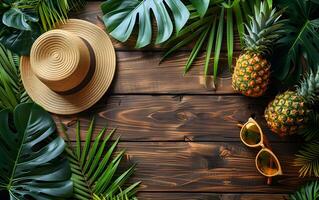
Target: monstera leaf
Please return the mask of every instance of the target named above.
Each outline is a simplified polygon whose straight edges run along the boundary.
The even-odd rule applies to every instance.
[[[186,23],[190,15],[188,10],[181,0],[108,0],[101,5],[101,8],[104,14],[103,19],[108,31],[112,37],[122,42],[127,41],[131,34],[137,22],[139,26],[139,31],[136,46],[137,48],[141,48],[151,43],[152,35],[152,27],[151,12],[153,13],[157,24],[157,31],[156,44],[162,43],[169,39],[173,32],[173,23],[167,8],[169,8],[174,19],[176,30],[178,33]]]
[[[297,83],[302,76],[303,72],[307,71],[310,69],[314,71],[318,70],[319,58],[319,15],[318,11],[319,9],[318,0],[309,1],[299,0],[292,1],[290,0],[278,0],[278,5],[283,8],[285,8],[285,13],[288,17],[288,22],[284,28],[285,32],[285,36],[280,40],[281,44],[273,55],[275,55],[273,66],[276,66],[274,74],[278,80],[284,81],[288,86]]]
[[[27,31],[15,29],[13,28],[5,27],[1,35],[1,29],[0,32],[0,43],[1,43],[7,48],[13,52],[16,53],[21,56],[22,55],[29,55],[33,42],[41,35],[41,31],[39,25],[37,24],[32,24],[32,31]]]
[[[54,28],[55,23],[65,21],[68,17],[68,13],[75,10],[76,11],[82,8],[85,4],[86,0],[6,0],[4,1],[0,1],[0,42],[7,48],[20,55],[29,55],[32,44],[43,31],[47,31]]]
[[[29,23],[36,22],[38,21],[38,18],[27,13],[20,9],[16,8],[11,8],[11,9],[4,13],[2,20],[5,25],[9,27],[15,28],[20,30],[31,31],[32,29]]]
[[[63,139],[54,134],[56,129],[54,122],[49,114],[37,105],[30,103],[18,105],[11,116],[10,110],[2,110],[0,113],[0,190],[8,190],[11,200],[16,200],[37,199],[41,200],[58,199],[66,199],[72,195],[72,183],[70,179],[71,175],[70,168],[67,159],[63,155],[65,144]]]

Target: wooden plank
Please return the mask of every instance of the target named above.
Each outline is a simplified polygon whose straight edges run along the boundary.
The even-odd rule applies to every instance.
[[[270,200],[287,200],[289,195],[285,194],[227,194],[205,193],[155,193],[145,192],[141,192],[137,195],[139,199],[148,200],[175,200],[179,199],[188,200],[259,200],[263,199]]]
[[[89,1],[91,2],[87,2],[87,4],[85,8],[84,9],[77,13],[73,13],[71,17],[76,18],[77,18],[89,21],[97,25],[103,29],[105,29],[105,27],[101,19],[103,15],[102,10],[101,12],[100,6],[103,1]],[[133,37],[129,38],[129,40],[125,43],[124,44],[115,40],[116,39],[112,39],[114,45],[117,50],[136,50],[135,45],[136,39],[137,31],[133,32]],[[235,52],[240,50],[240,43],[238,34],[235,34],[234,43],[235,44],[234,48]],[[159,50],[163,50],[164,48],[163,46],[157,45],[150,45],[147,47],[142,49],[144,50],[155,49]],[[227,41],[223,42],[222,51],[224,51],[228,48],[226,46],[226,42]],[[153,36],[157,35],[156,34],[156,25],[154,25],[153,30]],[[192,48],[192,44],[182,49],[188,49],[188,50]]]
[[[231,85],[231,75],[228,70],[227,64],[226,55],[222,55],[222,59],[220,61],[220,67],[219,77],[217,80],[217,90],[215,91],[210,89],[205,86],[205,79],[203,75],[204,58],[202,54],[196,62],[195,62],[190,72],[183,76],[184,66],[187,61],[188,53],[186,52],[179,52],[172,60],[168,60],[160,64],[159,62],[163,53],[157,52],[117,52],[117,71],[113,86],[112,94],[117,94],[141,93],[162,94],[233,94],[234,92]]]
[[[178,96],[162,95],[158,96],[144,95],[117,95],[104,98],[94,107],[87,112],[74,116],[55,116],[56,123],[62,121],[66,126],[70,127],[71,137],[74,140],[74,126],[75,120],[79,118],[82,123],[82,129],[85,130],[91,118],[96,114],[96,129],[99,130],[107,124],[111,128],[117,128],[116,136],[121,135],[122,140],[127,141],[227,141],[239,141],[239,128],[235,125],[240,122],[244,123],[252,114],[256,116],[270,141],[286,141],[269,132],[262,116],[267,99],[261,99],[257,100],[238,96]]]
[[[266,185],[266,178],[257,172],[255,165],[255,158],[259,149],[249,148],[238,142],[229,143],[217,142],[202,142],[198,143],[190,142],[146,142],[142,143],[132,142],[123,142],[119,144],[119,148],[127,150],[126,155],[128,163],[137,163],[135,174],[131,181],[142,181],[139,191],[152,192],[194,192],[243,193],[286,193],[293,192],[301,184],[303,179],[298,178],[298,168],[293,166],[294,153],[298,145],[278,143],[272,145],[274,153],[277,155],[281,162],[284,174],[283,176],[273,178],[273,185],[270,186]]]

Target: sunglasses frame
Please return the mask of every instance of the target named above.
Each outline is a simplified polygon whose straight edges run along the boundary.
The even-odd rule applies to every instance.
[[[252,118],[249,118],[247,122],[243,125],[242,126],[240,132],[240,138],[243,143],[247,146],[253,148],[261,147],[261,149],[256,156],[255,160],[255,164],[258,171],[263,175],[267,177],[272,177],[283,174],[281,165],[279,160],[275,154],[270,149],[266,147],[265,142],[266,139],[262,130],[258,123]],[[278,171],[275,173],[271,175],[268,175],[264,173],[259,169],[258,162],[258,158],[263,151],[264,153],[264,151],[268,152],[275,160],[275,161],[278,165]],[[250,123],[252,123],[257,126],[260,135],[260,139],[259,143],[252,145],[249,144],[245,142],[245,141],[243,138],[243,134],[245,127]]]

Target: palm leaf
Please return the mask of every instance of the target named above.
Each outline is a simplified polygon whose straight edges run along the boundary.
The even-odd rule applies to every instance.
[[[19,56],[6,49],[3,45],[0,44],[0,109],[8,108],[8,109],[12,110],[20,103],[28,102],[30,100],[26,93],[20,78],[19,63]]]
[[[101,196],[101,197],[95,194],[94,193],[93,200],[130,200],[129,197],[126,195],[122,193],[121,192],[120,196],[113,196],[106,198],[103,196]],[[137,200],[137,198],[132,198],[131,200]]]
[[[65,22],[69,11],[77,11],[85,5],[86,0],[21,0],[17,1],[10,1],[2,2],[0,6],[1,7],[0,18],[0,42],[7,48],[20,55],[29,55],[33,42],[40,36],[42,32],[52,29],[57,22]]]
[[[310,176],[312,176],[319,177],[319,142],[311,142],[313,143],[305,144],[296,156],[296,158],[294,164],[295,166],[300,167],[299,173],[301,177]]]
[[[92,144],[91,143],[92,135],[94,131],[94,120],[92,120],[86,134],[85,142],[81,142],[81,133],[79,120],[77,123],[76,128],[76,143],[74,147],[68,137],[68,134],[64,126],[62,129],[68,144],[66,150],[69,158],[72,172],[72,180],[74,184],[74,194],[73,198],[83,200],[88,199],[92,199],[94,194],[99,196],[102,195],[107,198],[114,196],[122,196],[119,194],[127,195],[128,199],[133,199],[139,182],[132,185],[121,191],[120,188],[123,188],[124,183],[127,181],[134,171],[134,165],[119,175],[119,165],[124,155],[124,151],[120,151],[115,157],[115,150],[119,141],[119,137],[112,145],[107,143],[111,143],[110,139],[115,131],[114,129],[105,136],[106,132],[106,128],[101,130]]]
[[[0,190],[8,190],[11,199],[27,200],[28,199],[39,199],[43,200],[56,199],[64,199],[69,198],[72,194],[72,187],[70,167],[67,159],[63,156],[65,144],[62,138],[55,134],[56,127],[51,115],[34,103],[19,104],[12,113],[7,109],[0,111]]]
[[[80,11],[86,4],[86,0],[68,0],[68,2],[70,9],[76,11]]]
[[[314,140],[318,140],[319,138],[319,113],[315,112],[311,112],[309,115],[309,119],[304,129],[303,129],[298,133],[304,137],[305,141],[309,142]]]
[[[166,45],[168,50],[161,59],[161,61],[168,57],[181,48],[193,42],[196,37],[198,38],[194,44],[194,46],[189,58],[185,66],[185,73],[190,69],[193,63],[199,54],[200,50],[204,48],[204,44],[206,44],[206,54],[204,70],[205,76],[209,75],[209,71],[213,71],[214,79],[216,81],[222,44],[224,37],[226,37],[227,46],[228,62],[229,69],[232,69],[234,42],[234,26],[236,25],[241,41],[244,33],[244,23],[247,21],[243,18],[243,14],[248,15],[252,13],[252,9],[250,7],[253,1],[240,0],[228,1],[218,0],[216,1],[211,1],[207,10],[204,16],[198,15],[198,11],[190,5],[188,7],[191,12],[191,16],[186,26],[174,37],[169,40]],[[213,66],[213,70],[209,70],[210,62],[212,54],[214,58]],[[224,20],[224,9],[226,9],[226,20]],[[218,20],[218,26],[215,26],[214,20]],[[225,24],[226,24],[227,32],[223,31]],[[210,32],[210,34],[206,34],[206,32]],[[248,16],[247,20],[250,20]]]
[[[53,28],[55,23],[60,21],[64,22],[67,17],[68,12],[70,9],[69,5],[67,0],[20,0],[18,8],[25,9],[33,10],[33,12],[38,13],[42,26],[45,31],[49,30]]]
[[[285,13],[288,17],[288,21],[284,27],[285,33],[283,38],[279,41],[281,45],[276,49],[273,64],[275,68],[275,73],[276,78],[288,84],[294,84],[299,81],[302,76],[303,72],[309,71],[309,67],[312,71],[317,71],[319,60],[319,17],[318,12],[319,6],[310,1],[298,0],[293,1],[285,0],[279,0],[277,4],[285,9]]]
[[[299,189],[294,194],[289,197],[289,200],[318,200],[319,198],[319,182],[317,181],[312,181],[303,186]]]

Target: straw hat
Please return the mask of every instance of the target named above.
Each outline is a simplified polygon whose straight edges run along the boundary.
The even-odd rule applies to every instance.
[[[33,45],[31,50],[30,57],[22,57],[20,66],[22,81],[27,92],[33,101],[37,103],[50,112],[58,114],[74,114],[85,110],[92,106],[103,96],[110,86],[115,72],[116,60],[115,51],[111,41],[106,33],[96,25],[82,20],[74,19],[69,19],[66,23],[57,25],[56,29],[45,33],[38,38]]]

